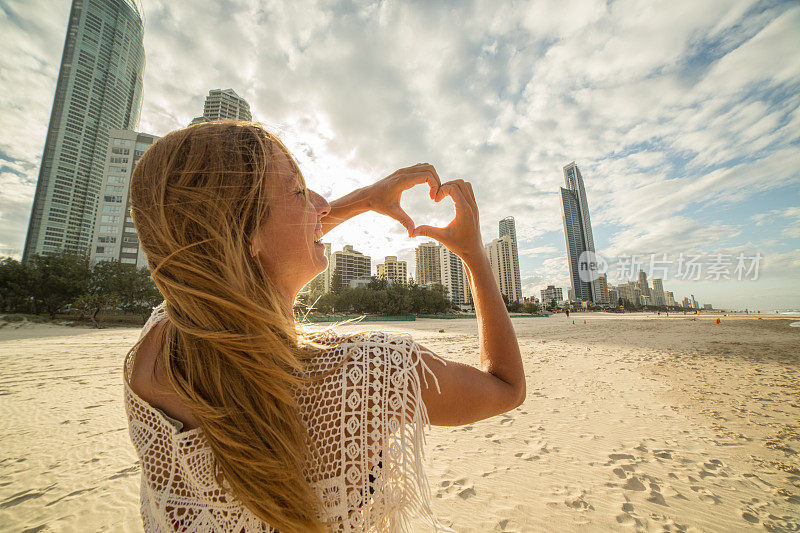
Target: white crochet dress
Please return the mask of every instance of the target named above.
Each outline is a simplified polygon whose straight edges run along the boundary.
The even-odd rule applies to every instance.
[[[411,529],[411,518],[416,515],[433,530],[448,530],[437,521],[430,508],[430,490],[422,469],[423,429],[428,424],[417,367],[435,379],[420,356],[420,348],[409,336],[370,332],[351,339],[321,355],[314,365],[314,371],[332,369],[351,349],[356,348],[350,360],[332,375],[300,393],[297,399],[312,440],[322,453],[322,460],[309,478],[323,501],[325,521],[341,520],[333,531],[406,531]],[[141,462],[141,513],[145,531],[212,531],[251,532],[274,531],[215,482],[212,453],[200,428],[182,432],[183,424],[150,405],[135,394],[129,384],[133,363],[132,356],[125,360],[125,402],[130,436]],[[166,314],[164,302],[155,309],[141,332],[140,339]],[[331,332],[327,341],[336,337]]]

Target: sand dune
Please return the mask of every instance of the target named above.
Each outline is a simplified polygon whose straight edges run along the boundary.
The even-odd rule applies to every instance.
[[[722,324],[682,317],[614,316],[578,315],[574,326],[562,316],[514,320],[526,363],[528,398],[522,407],[499,417],[459,428],[433,428],[427,439],[428,471],[435,511],[457,531],[740,531],[744,530],[797,531],[800,524],[800,329],[787,327],[795,319],[745,320],[723,318]],[[61,327],[62,336],[11,336],[1,328],[0,343],[0,525],[7,531],[141,531],[138,513],[139,468],[128,438],[122,402],[121,361],[139,334],[136,329],[76,330]],[[477,340],[474,320],[423,320],[379,326],[407,332],[444,357],[477,364]],[[359,329],[378,329],[367,323]]]

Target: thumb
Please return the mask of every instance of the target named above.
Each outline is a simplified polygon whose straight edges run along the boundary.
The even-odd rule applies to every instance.
[[[439,241],[442,236],[443,231],[442,228],[439,228],[427,225],[422,225],[417,227],[413,230],[412,237],[427,237],[432,238]]]

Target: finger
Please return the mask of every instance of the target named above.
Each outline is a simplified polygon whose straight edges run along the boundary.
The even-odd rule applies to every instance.
[[[441,181],[433,165],[426,163],[422,165],[429,171],[430,171],[430,175],[427,180],[430,188],[429,194],[431,199],[435,200],[441,186]]]
[[[410,238],[411,237],[415,226],[413,220],[401,207],[397,206],[390,209],[387,213],[388,215],[402,224],[407,230]]]
[[[467,182],[465,182],[467,186],[467,189],[469,193],[469,197],[470,197],[474,205],[477,206],[477,204],[473,189],[471,183]]]
[[[423,225],[416,227],[412,233],[412,237],[428,237],[440,241],[442,237],[443,233],[443,229],[427,225]]]
[[[471,211],[471,207],[463,190],[458,182],[464,180],[454,180],[441,185],[440,191],[442,198],[445,196],[450,196],[453,200],[457,214],[465,210]]]
[[[421,163],[411,167],[403,168],[403,173],[410,177],[412,181],[404,182],[402,190],[406,190],[416,185],[427,182],[430,188],[429,193],[430,198],[436,201],[441,183],[440,179],[434,167],[426,163]]]

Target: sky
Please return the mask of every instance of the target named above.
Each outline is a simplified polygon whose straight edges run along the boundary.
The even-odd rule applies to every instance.
[[[249,102],[255,120],[281,135],[298,161],[309,186],[331,200],[372,183],[399,168],[422,162],[433,164],[442,180],[461,178],[472,183],[479,206],[484,244],[498,237],[498,220],[511,215],[516,221],[523,295],[537,295],[546,285],[570,286],[558,191],[564,184],[562,168],[574,160],[583,174],[597,252],[611,264],[609,283],[618,284],[633,263],[664,278],[664,289],[721,308],[800,309],[800,5],[796,2],[734,0],[469,2],[268,1],[250,0],[208,1],[144,0],[146,65],[140,131],[160,135],[184,126],[201,113],[209,89],[232,88]],[[53,97],[70,7],[68,0],[0,0],[0,193],[0,256],[21,257]],[[346,244],[372,257],[373,267],[389,254],[407,260],[412,273],[416,245],[397,221],[367,213],[346,222],[325,236],[336,251]],[[421,186],[404,194],[402,203],[417,223],[446,224],[453,214],[451,203],[432,204]]]

